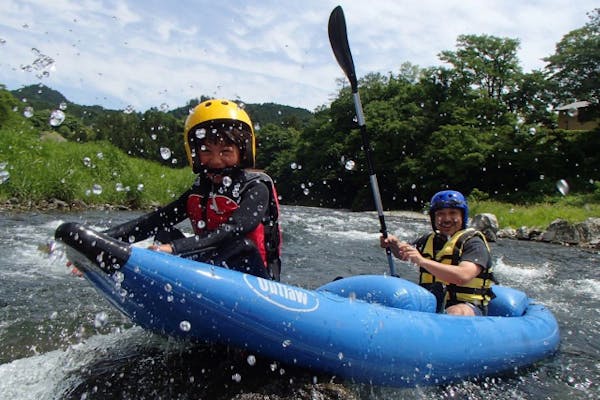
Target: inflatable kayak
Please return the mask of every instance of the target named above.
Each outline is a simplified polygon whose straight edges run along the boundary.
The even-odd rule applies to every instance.
[[[56,231],[55,237],[66,244],[68,257],[100,293],[136,324],[155,333],[202,342],[230,345],[281,362],[338,376],[355,381],[390,386],[436,385],[512,371],[552,355],[559,347],[559,328],[556,320],[548,309],[528,298],[523,292],[508,287],[494,286],[496,297],[490,304],[488,317],[464,317],[435,314],[435,298],[429,292],[415,284],[399,278],[379,275],[362,275],[332,281],[314,291],[130,245],[116,240],[77,223],[63,223]]]

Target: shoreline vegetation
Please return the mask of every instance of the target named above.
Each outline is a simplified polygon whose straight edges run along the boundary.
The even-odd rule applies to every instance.
[[[131,157],[107,142],[79,143],[40,139],[36,131],[19,121],[0,129],[0,211],[46,211],[55,209],[79,211],[92,208],[105,209],[148,210],[168,203],[189,188],[195,178],[189,167],[175,168],[152,161]],[[491,196],[474,189],[468,196],[471,216],[484,213],[494,214],[497,218],[499,228],[517,228],[525,226],[534,229],[544,229],[557,219],[562,219],[572,223],[579,223],[589,218],[600,217],[600,182],[595,182],[597,189],[590,193],[578,193],[564,189],[554,195],[537,198],[525,203],[515,204],[497,201]],[[282,204],[319,206],[317,200],[309,196],[309,203],[303,204],[306,194],[299,189],[296,196],[279,199]],[[423,214],[423,210],[388,208],[384,203],[385,212],[408,212],[414,215]],[[177,166],[187,164],[186,160],[169,159],[170,164]]]
[[[170,153],[159,162],[134,157],[118,148],[108,140],[86,142],[66,141],[55,131],[40,131],[27,119],[11,109],[6,110],[3,122],[0,114],[0,212],[48,212],[55,210],[63,212],[93,209],[110,210],[148,210],[168,203],[189,188],[195,178],[185,159],[178,159]],[[488,213],[496,216],[499,229],[516,229],[527,227],[532,230],[543,231],[558,218],[573,224],[600,217],[600,181],[589,178],[589,184],[595,189],[584,192],[570,190],[565,180],[561,179],[553,195],[541,190],[522,193],[523,202],[515,204],[496,201],[497,195],[474,189],[468,195],[471,216]],[[287,184],[290,190],[281,199],[281,204],[326,207],[339,195],[339,184],[328,191],[315,182],[314,187],[294,184],[296,170],[293,162],[281,176],[268,171],[276,180],[276,184]],[[409,213],[413,216],[422,216],[427,204],[417,203],[424,209],[398,209],[400,196],[393,207],[384,203],[384,213]],[[344,183],[347,178],[349,187],[356,187],[359,175],[341,175],[335,180]],[[552,187],[551,179],[540,174],[539,182],[532,182],[533,186]],[[365,196],[364,207],[368,207],[370,195],[366,189],[355,196]],[[513,177],[507,176],[497,184],[499,190]],[[421,182],[413,182],[412,186],[419,190]],[[383,170],[380,175],[384,184],[386,175]],[[433,193],[424,193],[420,198],[427,198]],[[364,174],[364,188],[368,181]],[[422,191],[429,191],[424,185]],[[389,190],[389,185],[381,187]],[[274,151],[264,148],[265,152]]]

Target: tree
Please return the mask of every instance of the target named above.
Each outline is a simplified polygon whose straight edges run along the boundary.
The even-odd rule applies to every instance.
[[[465,90],[469,87],[475,85],[489,97],[499,100],[504,100],[505,94],[512,91],[515,87],[515,75],[521,72],[517,56],[517,52],[519,45],[519,39],[502,38],[486,35],[460,35],[457,40],[457,51],[443,51],[438,58],[453,65],[458,79],[462,83]]]
[[[577,100],[589,101],[596,112],[600,111],[600,7],[587,14],[591,20],[583,27],[572,31],[565,35],[557,45],[554,54],[544,59],[548,64],[545,68],[548,78],[556,85],[555,94],[558,102],[568,103]]]

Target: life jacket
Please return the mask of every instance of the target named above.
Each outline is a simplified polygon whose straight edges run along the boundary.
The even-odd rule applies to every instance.
[[[420,270],[420,284],[425,287],[432,286],[436,284],[442,284],[445,289],[445,294],[443,297],[443,303],[449,302],[453,303],[462,302],[468,302],[485,308],[489,302],[494,296],[490,288],[495,281],[493,274],[493,269],[491,264],[483,266],[481,272],[472,280],[461,286],[449,283],[437,278],[422,267]],[[456,232],[443,246],[440,250],[434,253],[434,239],[437,233],[433,233],[429,235],[422,249],[420,250],[423,257],[442,263],[450,265],[458,265],[463,251],[463,247],[466,241],[476,236],[480,236],[489,252],[489,246],[483,234],[477,230],[469,228]],[[445,309],[442,305],[441,310]]]
[[[205,189],[200,192],[189,195],[187,201],[187,213],[195,233],[200,235],[208,231],[214,231],[221,225],[227,222],[231,216],[239,207],[243,192],[252,184],[258,181],[268,186],[269,191],[269,200],[268,211],[259,225],[252,231],[246,234],[246,238],[252,241],[258,250],[265,266],[274,280],[280,281],[281,261],[280,257],[281,249],[281,233],[278,222],[279,212],[279,205],[278,198],[274,184],[270,177],[262,172],[254,171],[250,172],[244,171],[242,181],[236,180],[225,189],[221,188],[218,193],[211,193]]]

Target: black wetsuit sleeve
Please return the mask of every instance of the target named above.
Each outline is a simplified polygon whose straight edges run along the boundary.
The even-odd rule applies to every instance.
[[[159,230],[172,228],[175,225],[187,218],[186,205],[187,199],[192,190],[188,190],[173,202],[154,211],[127,222],[104,231],[105,234],[123,241],[130,242],[137,242],[148,238],[156,234]]]
[[[491,264],[491,255],[482,239],[478,236],[474,236],[466,241],[463,247],[463,251],[461,257],[460,256],[461,261],[469,261],[474,263],[484,268],[488,268]]]
[[[252,231],[260,224],[267,214],[269,205],[269,189],[264,183],[257,180],[252,183],[244,190],[240,194],[241,198],[238,209],[233,212],[228,222],[221,225],[215,230],[202,235],[196,235],[191,237],[174,240],[171,244],[175,254],[185,254],[212,247],[219,247],[230,240],[242,237]]]

